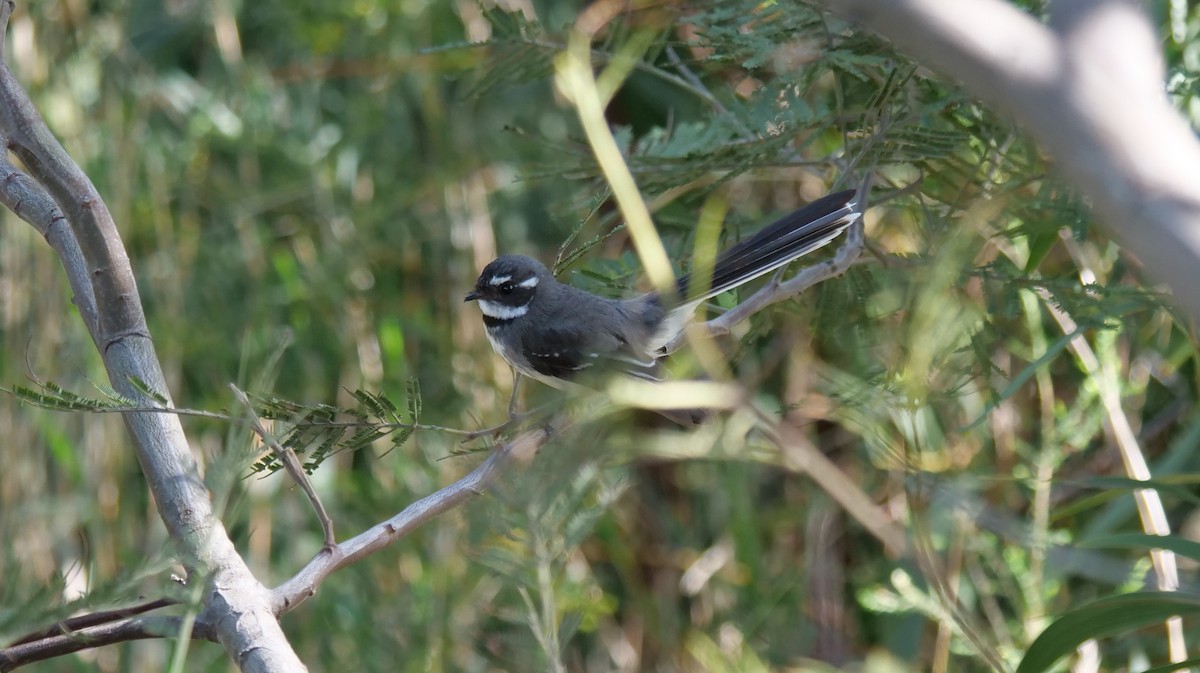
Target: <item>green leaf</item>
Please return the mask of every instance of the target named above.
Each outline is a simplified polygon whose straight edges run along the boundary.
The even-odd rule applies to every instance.
[[[1199,483],[1197,474],[1177,474],[1163,476],[1148,480],[1141,480],[1127,477],[1113,476],[1093,477],[1083,481],[1086,486],[1108,490],[1122,490],[1130,492],[1145,489],[1153,489],[1159,491],[1161,495],[1177,497],[1200,507],[1200,494],[1196,493],[1194,486]]]
[[[989,415],[993,411],[1003,402],[1018,392],[1035,374],[1039,369],[1049,364],[1063,351],[1073,338],[1082,332],[1084,328],[1080,327],[1074,331],[1059,338],[1049,347],[1043,355],[1022,369],[996,398],[992,400],[978,417],[963,428],[964,431],[971,429],[985,421]]]
[[[113,408],[117,405],[98,400],[88,399],[66,390],[52,382],[38,382],[39,390],[35,390],[22,386],[15,386],[6,391],[26,403],[39,407],[56,411],[95,411]]]
[[[1080,542],[1078,546],[1093,548],[1144,549],[1165,549],[1200,562],[1200,542],[1193,541],[1176,535],[1156,535],[1140,533],[1123,533]]]
[[[102,382],[92,382],[93,387],[110,400],[111,404],[104,405],[105,408],[116,408],[121,407],[138,408],[144,406],[117,391],[110,386]],[[64,393],[67,391],[60,391]]]
[[[136,376],[131,375],[126,378],[131,385],[139,391],[159,404],[166,406],[169,404],[166,396],[160,392],[153,389],[147,382]]]
[[[382,420],[392,418],[397,410],[396,406],[388,399],[384,396],[359,389],[356,389],[352,394],[358,401],[366,407],[373,416]]]
[[[1051,518],[1052,522],[1058,522],[1104,503],[1125,495],[1131,491],[1143,489],[1157,490],[1161,495],[1175,497],[1200,506],[1200,498],[1190,486],[1200,483],[1200,475],[1192,474],[1181,474],[1161,477],[1150,480],[1139,480],[1126,477],[1095,477],[1080,481],[1067,481],[1087,488],[1102,489],[1097,493],[1083,497],[1053,512]]]
[[[1031,233],[1028,237],[1028,241],[1030,252],[1025,268],[1025,273],[1032,273],[1038,268],[1049,253],[1058,242],[1060,238],[1055,231],[1040,231]]]
[[[319,466],[322,461],[333,451],[335,446],[350,429],[346,427],[334,427],[328,429],[328,434],[315,451],[311,454],[308,462],[314,466]]]
[[[406,382],[406,387],[407,407],[409,415],[408,422],[414,425],[418,423],[423,409],[423,404],[419,382],[416,377],[409,377]]]
[[[1194,668],[1200,665],[1200,657],[1183,661],[1163,665],[1144,670],[1142,673],[1169,673],[1184,669]]]
[[[402,447],[415,432],[414,428],[409,427],[399,429],[393,434],[391,439],[392,449],[396,449]]]
[[[1088,640],[1119,634],[1165,620],[1170,617],[1200,613],[1200,598],[1169,592],[1143,592],[1103,598],[1069,611],[1058,618],[1041,633],[1029,648],[1015,673],[1041,673],[1050,669],[1061,658],[1071,653],[1082,643]]]
[[[377,427],[367,427],[357,432],[348,440],[343,445],[344,450],[356,451],[369,445],[377,439],[383,436],[385,433]]]

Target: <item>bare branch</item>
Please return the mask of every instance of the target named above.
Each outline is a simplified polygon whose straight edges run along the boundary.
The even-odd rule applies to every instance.
[[[245,408],[250,427],[274,452],[288,473],[304,492],[314,509],[322,528],[325,548],[331,548],[336,545],[333,524],[316,492],[294,452],[291,448],[283,447],[262,424],[246,394],[230,382],[229,387],[239,402]]]
[[[101,337],[97,344],[103,352],[111,345],[110,341],[130,335],[147,336],[140,300],[129,261],[111,216],[93,184],[52,135],[34,106],[5,63],[0,63],[0,126],[8,138],[9,148],[19,156],[38,182],[44,185],[66,216],[77,238],[87,264],[99,309],[96,337]],[[0,26],[7,32],[8,21],[14,8],[13,0],[0,2]],[[1,48],[4,34],[0,34]]]
[[[1104,428],[1117,447],[1127,475],[1136,481],[1150,481],[1152,477],[1146,458],[1131,424],[1122,406],[1121,393],[1118,378],[1113,372],[1107,371],[1070,315],[1057,305],[1046,289],[1040,288],[1037,292],[1044,305],[1065,335],[1074,334],[1069,343],[1070,350],[1075,354],[1077,362],[1097,391],[1105,414]],[[1154,488],[1134,489],[1133,495],[1143,529],[1147,534],[1165,536],[1172,532],[1159,492]],[[1175,552],[1167,549],[1150,549],[1150,555],[1159,591],[1178,591],[1180,584]],[[1181,662],[1187,658],[1182,619],[1176,615],[1166,621],[1169,655],[1171,662]]]
[[[413,503],[391,518],[342,543],[327,546],[292,578],[272,592],[274,609],[280,617],[314,594],[322,581],[334,572],[401,539],[423,524],[483,494],[513,461],[527,462],[548,442],[571,423],[570,417],[564,414],[497,447],[481,465],[451,485]],[[0,650],[0,673],[12,670],[22,665],[86,649],[133,640],[177,636],[181,620],[176,617],[163,617],[152,620],[124,618],[176,603],[171,599],[161,599],[133,607],[70,618],[45,631],[27,636],[8,648]],[[192,638],[216,640],[214,620],[221,618],[219,611],[207,608],[196,620]],[[248,402],[243,393],[237,397],[244,404]]]
[[[869,496],[813,444],[798,431],[786,423],[773,423],[763,417],[764,434],[781,450],[785,466],[799,473],[806,474],[854,519],[883,544],[887,552],[894,557],[904,556],[912,552],[906,532],[872,502]]]
[[[84,650],[122,642],[145,639],[171,637],[178,634],[182,620],[178,617],[139,617],[109,622],[58,635],[53,635],[9,647],[0,651],[0,673],[6,673],[24,665]],[[193,632],[193,637],[210,640],[216,639],[211,631],[198,629]]]
[[[57,623],[47,629],[30,634],[16,641],[11,645],[20,645],[60,635],[66,635],[78,632],[83,629],[131,617],[164,607],[176,604],[176,599],[163,598],[119,609],[96,612],[68,618]]]
[[[927,66],[960,81],[967,90],[1011,117],[1055,157],[1057,168],[1089,198],[1097,215],[1126,247],[1145,262],[1148,272],[1175,289],[1175,299],[1194,320],[1200,317],[1200,293],[1194,292],[1200,272],[1200,199],[1193,184],[1200,173],[1200,142],[1165,96],[1161,50],[1141,3],[1134,0],[1060,0],[1052,4],[1052,26],[1046,26],[1010,3],[999,0],[823,0],[829,8],[882,34]]]
[[[524,462],[532,459],[536,452],[571,423],[571,419],[565,414],[547,422],[543,427],[525,432],[509,442],[494,448],[492,454],[480,465],[465,476],[452,484],[411,504],[391,518],[339,544],[323,550],[295,575],[272,592],[275,613],[281,616],[315,593],[321,582],[334,572],[401,539],[417,528],[442,514],[482,495],[515,459]]]

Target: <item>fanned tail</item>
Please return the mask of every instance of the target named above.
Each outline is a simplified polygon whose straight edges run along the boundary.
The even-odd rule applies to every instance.
[[[678,278],[676,289],[680,300],[689,304],[695,304],[770,272],[828,243],[859,217],[854,199],[856,192],[851,189],[826,196],[784,217],[745,240],[722,252],[715,261],[711,281],[707,289],[691,287],[695,280],[691,273]]]

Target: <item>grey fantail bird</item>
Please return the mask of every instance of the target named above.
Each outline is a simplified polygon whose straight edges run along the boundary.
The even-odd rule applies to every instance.
[[[717,255],[708,288],[692,287],[695,280],[690,274],[678,278],[672,297],[653,292],[626,300],[608,299],[558,282],[546,267],[535,259],[519,255],[501,256],[487,265],[464,301],[478,301],[491,346],[519,373],[560,388],[585,370],[595,367],[645,379],[658,380],[658,363],[665,355],[664,348],[681,333],[697,307],[705,300],[779,268],[831,241],[860,216],[853,189],[826,196],[788,215]]]

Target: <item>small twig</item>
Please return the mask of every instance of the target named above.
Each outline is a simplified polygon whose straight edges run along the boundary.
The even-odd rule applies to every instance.
[[[543,405],[531,410],[523,412],[510,411],[507,419],[503,422],[494,426],[477,430],[464,432],[465,437],[459,444],[464,445],[482,437],[498,437],[505,431],[523,422],[532,417],[545,414],[552,407],[560,406],[552,403]]]
[[[280,460],[286,471],[302,489],[312,505],[322,528],[324,539],[324,547],[327,551],[336,545],[333,523],[292,448],[282,446],[262,424],[247,395],[231,382],[228,386],[240,404],[244,406],[247,418],[252,429],[273,451]]]
[[[110,622],[131,617],[164,607],[177,604],[178,600],[167,598],[162,598],[131,606],[112,610],[102,611],[71,617],[60,621],[48,628],[25,636],[13,642],[11,646],[21,645],[62,635],[69,635],[91,627]]]
[[[497,437],[522,419],[517,416],[511,416],[504,421],[498,424],[492,426],[469,432],[459,443],[460,446],[464,446],[478,439],[485,437]]]
[[[1104,425],[1117,447],[1122,459],[1127,476],[1137,481],[1149,481],[1152,476],[1140,445],[1122,406],[1119,389],[1111,383],[1116,379],[1105,375],[1104,368],[1095,352],[1082,334],[1076,334],[1067,345],[1075,355],[1078,364],[1097,390],[1105,415]],[[1158,491],[1152,488],[1134,489],[1133,494],[1143,529],[1147,534],[1165,536],[1172,532]],[[1166,549],[1151,549],[1150,556],[1159,590],[1176,592],[1180,586],[1175,553]],[[1178,617],[1171,617],[1166,622],[1171,662],[1187,659],[1182,620]],[[1037,289],[1038,293],[1047,309],[1065,334],[1077,333],[1078,329],[1073,319],[1057,305],[1045,289]]]
[[[888,554],[895,558],[908,555],[912,550],[905,531],[880,509],[863,490],[815,446],[797,430],[786,423],[777,423],[759,413],[765,437],[780,449],[785,467],[799,473],[806,474],[857,522],[882,543]]]
[[[62,634],[50,636],[0,649],[0,673],[7,673],[28,664],[61,656],[86,649],[135,640],[170,637],[178,632],[181,618],[177,617],[138,617],[93,626]],[[216,641],[216,636],[211,628],[193,630],[193,638]]]
[[[452,484],[411,504],[391,518],[372,527],[356,536],[323,551],[292,577],[272,591],[272,602],[277,616],[287,613],[316,592],[317,587],[332,573],[403,538],[417,528],[442,514],[482,495],[514,460],[527,461],[543,446],[570,424],[571,418],[564,413],[537,429],[526,432],[507,443],[497,446],[490,457],[465,476]]]
[[[66,408],[22,398],[28,404],[53,411],[63,411],[102,414],[126,414],[130,413],[167,414],[183,417],[203,418],[250,426],[250,421],[223,413],[187,408],[151,406],[122,406],[100,407]],[[395,422],[375,423],[363,420],[351,421],[310,421],[296,422],[307,427],[332,428],[354,428],[373,427],[382,430],[407,430],[437,432],[474,438],[480,435],[481,431],[432,424]],[[0,392],[15,394],[11,389],[0,388]],[[481,434],[486,434],[492,429],[488,429]]]
[[[673,46],[667,46],[664,51],[670,64],[678,71],[683,80],[690,84],[695,93],[707,101],[717,113],[732,121],[738,130],[746,140],[751,141],[758,139],[750,130],[742,124],[741,120],[729,114],[728,110],[703,82],[681,59]]]

